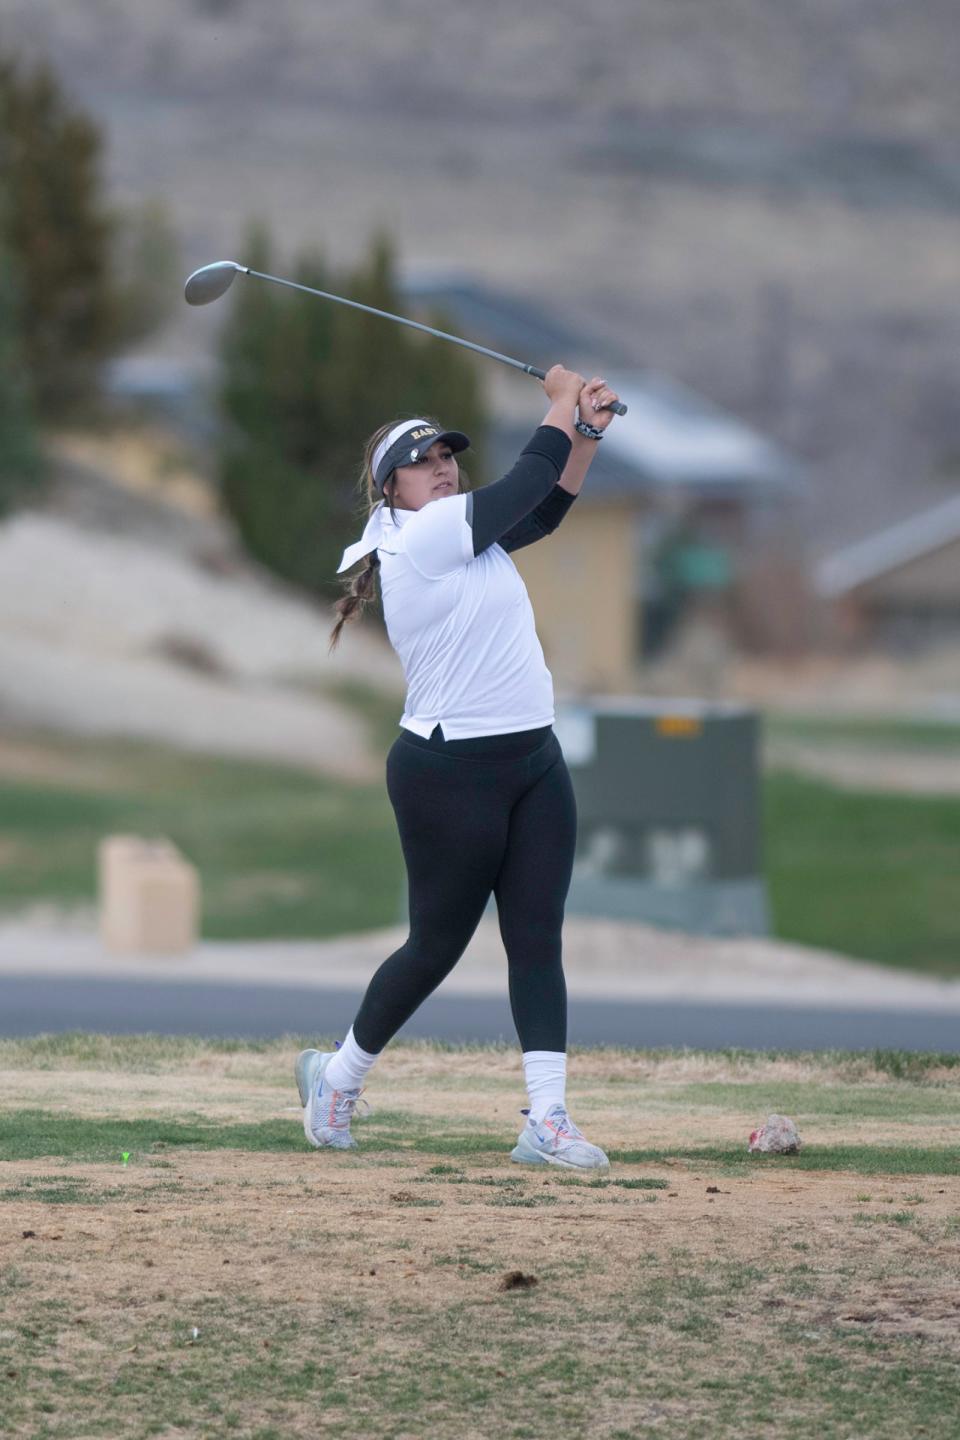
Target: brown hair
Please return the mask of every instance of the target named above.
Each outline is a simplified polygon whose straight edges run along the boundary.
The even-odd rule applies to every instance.
[[[336,602],[334,608],[340,617],[332,630],[328,654],[336,648],[344,625],[355,618],[362,618],[365,606],[376,598],[375,575],[380,563],[377,551],[373,550],[366,558],[365,568],[343,582],[348,592]],[[372,470],[372,457],[377,447],[389,432],[402,421],[393,420],[377,428],[366,442],[357,488],[362,497],[358,519],[366,523],[379,501],[384,498],[389,505],[391,517],[395,517],[394,493],[395,489],[395,471],[385,482],[383,496],[379,492]],[[469,479],[463,470],[459,468],[458,493],[464,493],[470,489]],[[426,415],[430,424],[442,429],[438,421]]]

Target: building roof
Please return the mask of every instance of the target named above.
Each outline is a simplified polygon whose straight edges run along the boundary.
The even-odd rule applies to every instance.
[[[617,373],[617,390],[628,409],[627,415],[617,419],[604,438],[604,458],[608,465],[612,461],[636,468],[645,480],[656,486],[720,492],[733,490],[740,492],[768,486],[794,488],[800,485],[800,467],[774,444],[734,417],[670,378],[647,370]]]
[[[766,497],[805,489],[799,463],[746,424],[673,379],[653,371],[614,362],[609,374],[629,412],[608,430],[591,471],[590,494],[594,499],[664,490],[675,492],[743,498]],[[467,275],[434,273],[405,281],[402,290],[410,303],[442,305],[457,333],[529,363],[538,363],[546,355],[564,354],[573,365],[598,352],[599,342],[558,325],[533,303],[487,287]],[[507,419],[501,416],[491,439],[494,465],[498,470],[510,464],[542,410],[542,394],[530,388],[529,424],[515,412]]]
[[[814,580],[818,592],[826,598],[839,598],[863,585],[928,554],[960,540],[960,494],[934,506],[821,559],[814,569]]]
[[[531,364],[542,365],[546,355],[571,355],[584,349],[583,340],[568,327],[556,322],[538,307],[520,296],[485,286],[468,272],[436,270],[409,271],[401,281],[403,297],[419,307],[440,308],[456,322],[456,334]]]
[[[664,376],[638,371],[617,373],[616,390],[628,408],[628,415],[616,418],[600,443],[584,499],[609,500],[620,496],[670,494],[748,502],[782,499],[802,493],[806,487],[799,464],[755,431]],[[494,467],[501,472],[510,465],[542,413],[542,397],[531,397],[530,423],[523,425],[513,416],[507,424],[501,420],[491,438]]]

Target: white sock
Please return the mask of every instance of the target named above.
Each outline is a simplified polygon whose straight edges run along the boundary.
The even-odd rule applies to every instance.
[[[551,1106],[558,1103],[565,1106],[566,1052],[530,1051],[522,1054],[526,1087],[530,1101],[530,1117],[538,1124]]]
[[[327,1066],[324,1078],[336,1091],[359,1089],[366,1074],[378,1057],[378,1053],[365,1052],[355,1041],[352,1025],[343,1043]]]

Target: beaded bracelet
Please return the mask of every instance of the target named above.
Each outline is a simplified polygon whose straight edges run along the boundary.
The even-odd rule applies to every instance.
[[[589,424],[578,418],[574,423],[574,427],[577,432],[587,438],[598,441],[603,438],[603,430]]]

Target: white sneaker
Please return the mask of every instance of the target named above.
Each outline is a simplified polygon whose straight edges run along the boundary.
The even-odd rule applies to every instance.
[[[362,1093],[360,1089],[337,1091],[325,1083],[324,1076],[328,1065],[336,1052],[321,1053],[314,1050],[304,1050],[298,1057],[295,1067],[298,1088],[304,1108],[303,1122],[305,1135],[311,1145],[317,1148],[356,1148],[356,1142],[350,1134],[350,1121]]]
[[[609,1167],[608,1157],[600,1148],[589,1143],[570,1119],[564,1106],[558,1103],[550,1108],[539,1124],[535,1123],[527,1110],[523,1111],[529,1117],[510,1158],[518,1163],[539,1165],[545,1163],[563,1167],[590,1170],[605,1169]]]
[[[306,1106],[312,1088],[314,1075],[321,1058],[321,1052],[309,1047],[300,1052],[295,1063],[295,1074],[301,1106]]]

